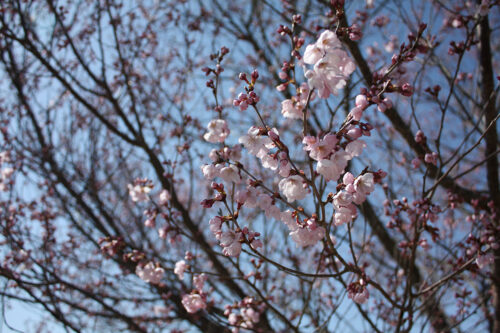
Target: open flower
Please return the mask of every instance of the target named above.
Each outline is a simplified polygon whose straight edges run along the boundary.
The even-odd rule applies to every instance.
[[[229,135],[230,131],[225,120],[219,119],[215,119],[211,121],[210,121],[207,127],[208,131],[208,132],[204,134],[203,138],[207,141],[213,143],[225,142],[224,141],[228,135]]]
[[[188,295],[184,295],[182,298],[182,303],[184,307],[188,313],[195,313],[200,310],[206,308],[206,303],[200,294],[188,294]]]
[[[307,189],[301,177],[296,175],[286,178],[282,179],[279,184],[279,189],[285,196],[289,202],[294,202],[292,201],[304,199],[307,193]]]

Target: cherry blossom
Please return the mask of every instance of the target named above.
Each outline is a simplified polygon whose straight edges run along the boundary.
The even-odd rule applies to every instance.
[[[314,65],[314,69],[305,71],[305,75],[308,80],[309,87],[317,89],[320,98],[326,98],[331,94],[336,95],[338,90],[344,87],[348,78],[355,69],[354,63],[345,51],[341,49],[341,43],[334,32],[330,31],[324,31],[320,36],[317,43],[308,45],[304,54],[304,63]]]
[[[232,230],[229,230],[222,233],[220,239],[220,244],[223,248],[223,254],[227,256],[236,257],[240,255],[242,247],[241,239],[242,239],[242,232],[236,232]]]
[[[303,110],[306,104],[310,89],[306,83],[303,83],[297,90],[297,96],[294,96],[290,99],[283,100],[281,104],[282,108],[281,111],[282,115],[286,118],[293,119],[303,119]],[[311,95],[311,100],[315,99],[314,98],[314,93],[312,97]]]
[[[188,313],[195,313],[199,311],[199,310],[206,309],[206,303],[202,296],[198,294],[189,294],[187,295],[183,295],[182,299],[182,303],[184,307]]]
[[[336,181],[340,176],[343,172],[346,167],[348,162],[352,157],[342,149],[336,152],[328,159],[323,159],[318,162],[316,169],[318,173],[325,177],[326,180],[331,180]]]
[[[183,280],[184,278],[184,272],[186,271],[187,267],[185,260],[181,260],[176,262],[174,270],[174,274],[176,274],[180,280]]]
[[[307,188],[304,183],[302,178],[298,175],[294,175],[287,178],[282,179],[279,183],[279,187],[280,191],[284,194],[288,202],[292,202],[296,200],[301,200],[305,198],[307,193]]]
[[[251,127],[248,131],[247,135],[243,136],[239,138],[239,142],[247,149],[249,153],[258,157],[264,156],[274,145],[272,142],[272,140],[265,136],[259,135],[259,129],[256,127]]]
[[[492,253],[489,253],[485,254],[479,254],[475,261],[477,265],[480,269],[482,269],[491,264],[494,262],[494,256]]]
[[[170,193],[166,190],[162,190],[159,196],[159,203],[160,205],[164,205],[168,203],[168,202],[171,198],[171,197]]]
[[[149,199],[148,193],[151,191],[151,186],[147,185],[142,185],[140,184],[134,185],[128,184],[129,194],[133,202],[139,202],[148,201]]]
[[[139,264],[136,268],[136,274],[144,281],[148,283],[155,284],[159,284],[165,273],[164,269],[156,265],[152,262],[148,262],[147,264],[143,266]]]
[[[215,238],[220,239],[222,235],[222,229],[221,231],[222,224],[222,220],[220,217],[216,216],[216,217],[211,218],[209,222],[210,230],[215,237]]]
[[[210,121],[207,127],[208,131],[208,132],[204,134],[203,138],[207,141],[213,143],[217,143],[224,142],[227,136],[229,135],[230,131],[225,120],[221,119],[215,119]]]
[[[338,142],[338,138],[333,134],[328,133],[321,140],[315,137],[309,136],[304,137],[303,142],[305,145],[303,149],[309,152],[309,156],[313,159],[318,161],[326,158],[333,152]]]
[[[222,168],[219,175],[224,181],[229,182],[239,183],[241,181],[241,177],[240,177],[238,168],[234,165],[230,165]]]
[[[288,210],[281,213],[280,218],[282,222],[286,224],[290,231],[290,235],[292,239],[296,242],[297,246],[303,247],[307,246],[314,245],[324,238],[326,232],[324,228],[317,225],[316,219],[310,219],[304,224],[299,224],[292,211]]]
[[[193,284],[196,290],[197,290],[201,293],[205,283],[208,278],[206,274],[202,273],[203,274],[195,274],[193,277]]]

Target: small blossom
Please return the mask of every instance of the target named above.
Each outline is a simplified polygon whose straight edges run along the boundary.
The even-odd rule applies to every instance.
[[[354,63],[345,51],[341,49],[341,43],[334,32],[330,31],[324,31],[320,36],[317,42],[306,47],[303,59],[306,64],[314,65],[314,69],[305,71],[305,75],[308,80],[308,84],[310,88],[317,88],[320,98],[326,98],[331,94],[336,95],[338,90],[344,87],[349,76],[355,69]]]
[[[353,211],[349,208],[351,207],[339,207],[339,208],[335,210],[334,217],[334,224],[337,226],[350,222],[353,218]]]
[[[237,257],[241,254],[242,244],[240,241],[242,236],[241,232],[236,232],[232,230],[227,231],[222,233],[220,240],[220,244],[223,248],[223,254],[226,256]]]
[[[214,178],[219,176],[219,169],[217,168],[212,164],[206,164],[201,166],[201,169],[204,176],[207,180],[213,180]]]
[[[204,286],[204,284],[208,277],[207,278],[206,274],[202,273],[203,274],[198,274],[193,276],[193,284],[198,291],[201,292]]]
[[[304,199],[307,193],[307,189],[304,185],[302,178],[298,175],[294,175],[284,179],[280,180],[279,187],[280,191],[284,194],[288,202],[292,202],[296,200],[300,200]]]
[[[142,184],[133,185],[129,184],[128,186],[129,192],[130,198],[131,196],[132,201],[137,202],[149,201],[148,193],[151,191],[151,186],[147,185],[140,185]]]
[[[375,186],[374,183],[374,178],[373,173],[369,172],[370,173],[365,173],[364,175],[360,176],[355,180],[354,185],[356,192],[361,192],[366,195],[374,191]]]
[[[480,269],[482,269],[487,266],[493,263],[494,261],[494,257],[492,253],[489,253],[485,254],[479,254],[475,261],[479,268]]]
[[[309,151],[309,156],[313,159],[318,161],[326,158],[333,152],[338,142],[336,135],[332,134],[328,134],[323,137],[323,139],[319,139],[315,137],[309,136],[304,137],[303,142],[305,145],[304,150]]]
[[[351,158],[351,156],[341,149],[334,154],[332,156],[330,159],[324,159],[319,161],[316,168],[316,171],[323,176],[326,180],[330,181],[331,180],[336,181],[340,176],[343,172],[346,167],[348,162]]]
[[[187,267],[185,260],[181,260],[176,262],[174,270],[174,274],[175,274],[178,276],[179,280],[183,280],[184,278],[184,272],[186,271]]]
[[[356,140],[347,144],[345,151],[353,158],[358,156],[362,154],[363,149],[367,146],[364,140]]]
[[[171,197],[170,193],[166,190],[162,190],[159,196],[159,204],[162,205],[166,205],[171,198]]]
[[[226,167],[223,167],[220,171],[220,176],[224,181],[229,182],[239,183],[241,181],[241,177],[240,177],[238,168],[234,165],[230,165]]]
[[[136,266],[136,274],[144,281],[148,283],[155,284],[161,283],[160,282],[163,277],[165,272],[163,268],[157,266],[152,262],[150,262],[143,266],[139,265]]]
[[[243,146],[247,149],[249,153],[258,157],[262,157],[268,152],[270,148],[274,147],[273,141],[267,137],[259,135],[259,128],[252,126],[248,131],[247,135],[243,136],[239,138],[239,143],[243,144]]]
[[[225,142],[224,141],[228,135],[229,135],[230,131],[225,120],[220,119],[217,119],[210,121],[207,127],[208,131],[208,132],[204,134],[203,138],[207,141],[213,143]]]
[[[220,239],[222,232],[221,227],[222,229],[222,220],[220,217],[216,216],[211,219],[210,218],[209,225],[210,230],[214,236],[218,239]]]
[[[317,227],[313,229],[305,227],[307,228],[298,228],[294,231],[290,232],[290,237],[296,242],[297,246],[303,247],[313,245],[322,239],[325,235],[325,229],[322,227]]]
[[[182,303],[184,307],[188,313],[195,313],[200,310],[206,308],[206,304],[202,297],[198,294],[191,294],[187,295],[182,296]]]

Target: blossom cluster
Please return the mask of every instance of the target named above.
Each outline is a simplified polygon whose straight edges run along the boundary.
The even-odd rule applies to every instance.
[[[157,264],[154,264],[153,262],[149,262],[145,265],[139,264],[136,267],[136,274],[144,281],[148,283],[155,284],[159,284],[165,273],[165,270]]]
[[[305,70],[305,76],[308,80],[309,87],[317,89],[320,98],[327,98],[331,94],[337,95],[339,89],[344,87],[348,78],[355,70],[355,65],[353,61],[342,48],[342,44],[334,32],[327,30],[322,33],[316,43],[307,46],[303,58],[304,63],[314,66],[312,70]]]

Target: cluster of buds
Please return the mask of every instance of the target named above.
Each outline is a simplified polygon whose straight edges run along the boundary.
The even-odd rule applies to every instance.
[[[239,93],[238,98],[233,100],[233,105],[239,107],[240,111],[245,111],[248,107],[250,105],[255,105],[259,102],[260,98],[258,96],[254,91],[250,91],[248,95],[244,93]]]
[[[212,182],[211,184],[211,188],[217,192],[214,198],[210,199],[206,199],[201,202],[201,205],[205,208],[211,208],[215,202],[222,202],[226,200],[226,194],[224,189],[224,185],[221,183]]]
[[[238,98],[233,100],[233,105],[239,107],[241,112],[247,109],[249,105],[256,105],[260,100],[259,96],[255,93],[254,88],[256,82],[259,77],[258,71],[255,69],[250,76],[250,82],[248,79],[247,74],[243,73],[239,73],[239,79],[247,84],[245,88],[246,93],[239,93]]]

